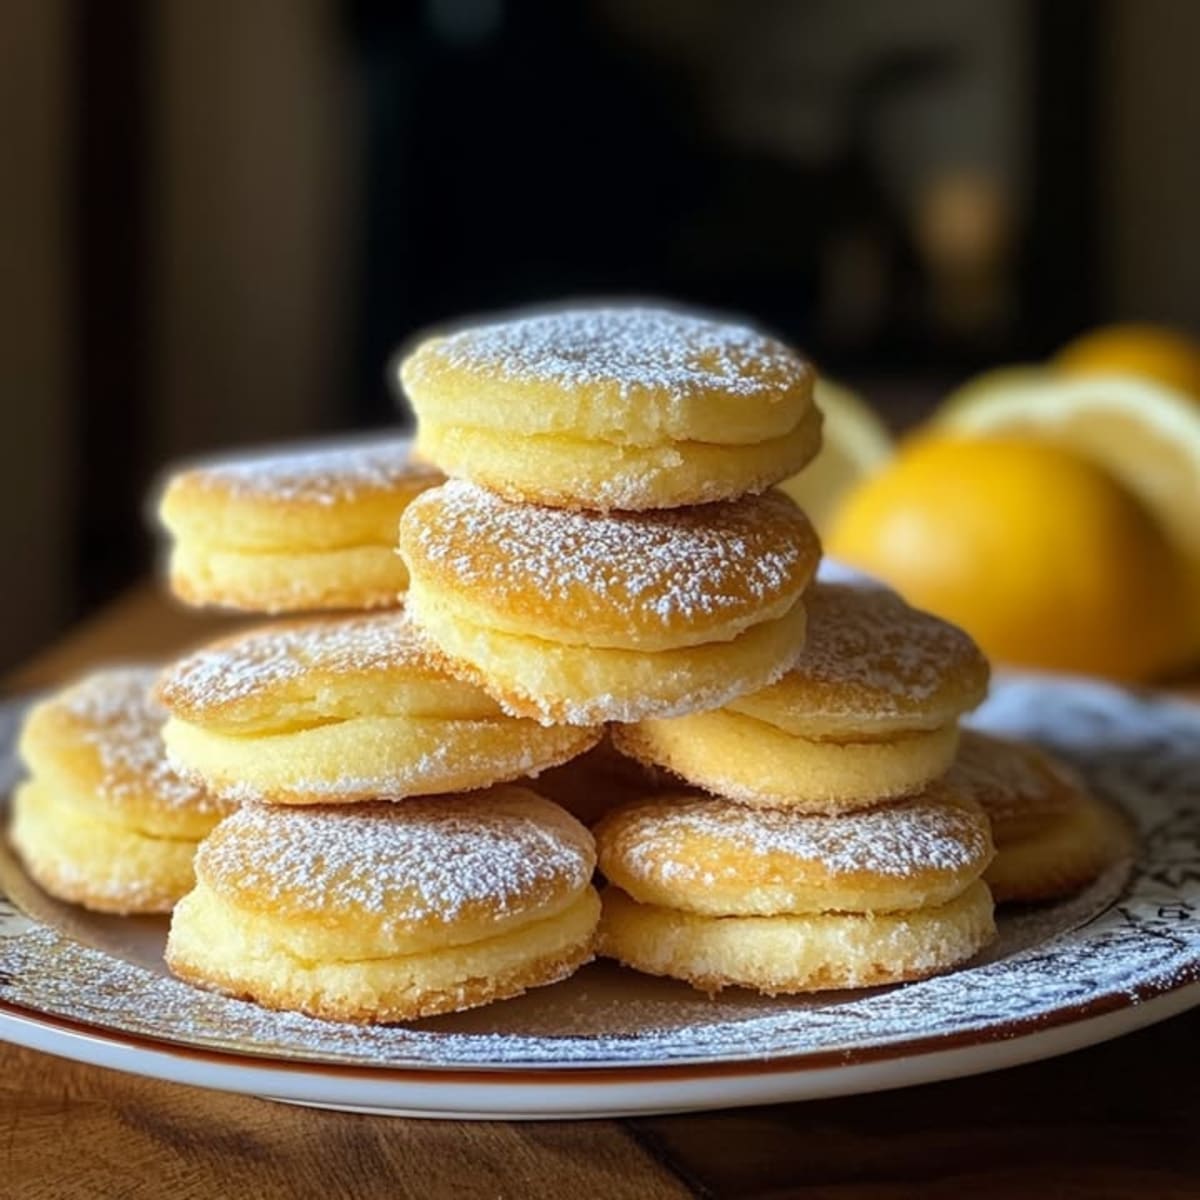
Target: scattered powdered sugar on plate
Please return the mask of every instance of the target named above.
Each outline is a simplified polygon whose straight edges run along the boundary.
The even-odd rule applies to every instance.
[[[423,1069],[596,1067],[760,1061],[830,1052],[847,1056],[892,1045],[900,1055],[913,1039],[946,1038],[953,1046],[1016,1037],[1193,985],[1200,979],[1200,714],[1196,706],[1146,699],[1090,681],[1002,675],[977,723],[1046,745],[1081,772],[1089,788],[1122,806],[1136,822],[1142,840],[1134,863],[1117,864],[1081,894],[1059,904],[1000,910],[998,942],[960,970],[916,983],[857,992],[774,999],[734,989],[712,1000],[680,983],[643,977],[603,962],[586,968],[565,982],[474,1011],[395,1027],[354,1027],[263,1009],[166,979],[161,957],[166,921],[99,917],[51,900],[28,880],[6,846],[0,845],[0,999],[27,1011],[71,1018],[118,1037],[125,1034],[263,1058],[365,1067],[414,1067]]]
[[[312,674],[358,678],[370,674],[414,672],[438,675],[404,611],[389,612],[343,617],[324,617],[265,625],[217,642],[176,662],[165,671],[159,683],[159,694],[167,709],[179,717],[241,702]]]
[[[454,923],[468,910],[517,911],[544,901],[548,893],[579,890],[589,881],[594,864],[590,835],[564,822],[546,801],[503,789],[491,793],[402,802],[300,809],[247,805],[223,822],[202,846],[196,861],[197,876],[230,900],[249,899],[256,908],[265,904],[272,913],[338,918],[358,913],[397,927],[418,922]]]
[[[929,872],[958,872],[984,863],[990,846],[985,818],[970,810],[939,801],[933,793],[884,807],[830,816],[740,807],[716,798],[649,800],[624,809],[609,818],[614,853],[635,877],[709,882],[714,863],[720,863],[723,876],[736,879],[740,868],[730,850],[749,856],[782,856],[820,867],[834,876],[864,872],[903,879]]]
[[[150,795],[161,806],[200,813],[224,811],[229,806],[206,792],[201,786],[178,773],[167,760],[160,732],[168,714],[152,693],[160,669],[149,665],[107,669],[88,676],[49,702],[59,706],[74,719],[78,737],[96,750],[101,769],[98,787],[101,794],[117,801]]]
[[[191,484],[257,500],[307,503],[330,506],[399,487],[428,486],[441,477],[433,467],[410,460],[410,439],[398,438],[252,454],[199,465],[184,476]]]
[[[551,383],[565,389],[613,387],[623,396],[633,393],[660,393],[664,398],[681,399],[711,390],[748,396],[777,393],[804,380],[812,370],[788,347],[750,328],[663,308],[627,306],[564,310],[472,327],[425,344],[401,367],[406,385],[419,387],[445,367],[479,374],[491,381]]]
[[[815,567],[820,547],[808,521],[787,498],[771,494],[693,508],[646,512],[580,512],[510,502],[474,484],[455,479],[415,500],[402,519],[402,546],[449,577],[458,589],[479,591],[478,603],[500,603],[535,592],[550,602],[593,612],[602,609],[667,627],[701,615],[739,614],[801,590]]]

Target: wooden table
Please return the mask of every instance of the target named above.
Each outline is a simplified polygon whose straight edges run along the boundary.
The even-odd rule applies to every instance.
[[[963,1080],[868,1096],[690,1116],[569,1123],[434,1122],[325,1113],[132,1077],[0,1044],[0,1199],[247,1197],[251,1198],[494,1197],[611,1200],[698,1196],[856,1200],[902,1197],[1142,1197],[1164,1200],[1200,1197],[1200,1010],[1112,1043],[1047,1062]],[[46,685],[104,659],[162,654],[210,635],[220,622],[177,612],[147,588],[136,590],[8,679],[11,690]]]

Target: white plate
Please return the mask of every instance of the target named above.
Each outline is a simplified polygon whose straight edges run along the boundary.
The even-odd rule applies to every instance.
[[[800,999],[769,999],[736,990],[711,1000],[680,984],[642,977],[609,964],[593,964],[565,983],[477,1011],[390,1028],[343,1026],[280,1013],[193,989],[168,977],[160,963],[165,921],[96,917],[51,900],[30,883],[6,849],[0,851],[0,1037],[45,1051],[164,1079],[315,1105],[419,1116],[530,1118],[604,1116],[759,1104],[892,1088],[1015,1065],[1103,1041],[1200,1003],[1200,708],[1078,680],[1020,675],[999,680],[978,724],[1032,736],[1075,763],[1099,793],[1127,809],[1140,831],[1138,854],[1069,902],[1003,913],[999,941],[975,962],[947,976],[897,987]],[[0,715],[0,790],[6,793],[16,773],[10,746],[16,706]]]

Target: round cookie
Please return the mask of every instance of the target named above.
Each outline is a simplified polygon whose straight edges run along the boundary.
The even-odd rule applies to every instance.
[[[986,816],[980,807],[939,782],[919,796],[873,809],[838,815],[813,815],[784,810],[758,810],[728,803],[723,798],[669,792],[622,806],[606,815],[595,828],[600,868],[606,879],[639,902],[717,917],[838,912],[876,913],[936,906],[958,895],[983,873],[995,854]]]
[[[513,500],[570,508],[645,510],[705,503],[762,491],[801,469],[819,451],[821,416],[813,402],[813,369],[785,345],[747,327],[666,309],[628,306],[557,311],[472,327],[425,341],[400,365],[400,380],[418,416],[421,451],[449,475],[469,479]]]
[[[794,662],[803,644],[805,621],[801,595],[818,565],[819,544],[805,516],[781,493],[668,512],[606,514],[515,504],[472,484],[454,480],[414,500],[400,523],[400,547],[410,573],[409,611],[453,672],[480,683],[511,714],[579,725],[679,713],[720,704],[774,680]]]
[[[679,979],[712,995],[727,987],[746,987],[771,996],[886,985],[916,980],[949,970],[971,958],[994,938],[993,902],[986,883],[976,880],[967,890],[939,907],[876,914],[836,913],[717,918],[635,902],[616,888],[604,889],[598,952],[642,973]]]
[[[507,715],[479,688],[448,675],[428,654],[404,611],[279,623],[244,632],[206,647],[166,669],[158,691],[171,716],[162,733],[173,764],[217,794],[234,799],[298,805],[344,803],[471,790],[525,775],[563,762],[588,749],[602,736],[599,728],[549,727]]]
[[[250,805],[218,826],[196,857],[197,886],[175,910],[166,952],[169,969],[191,983],[253,1000],[262,1005],[342,1021],[397,1022],[475,1007],[562,979],[591,959],[600,901],[591,885],[595,849],[589,833],[562,809],[522,788],[510,786],[470,795],[392,804],[294,809]]]
[[[848,811],[917,792],[946,771],[954,760],[958,737],[957,718],[985,697],[989,671],[987,661],[966,633],[931,615],[912,608],[889,589],[818,582],[804,594],[809,629],[804,649],[788,671],[771,686],[732,697],[722,708],[669,719],[653,718],[613,729],[616,748],[640,761],[667,768],[694,785],[746,805],[823,812]]]
[[[209,463],[180,472],[169,480],[160,503],[159,518],[173,539],[168,572],[172,592],[186,603],[265,613],[282,613],[347,608],[395,607],[407,585],[407,574],[394,549],[395,529],[405,507],[418,493],[442,480],[431,466],[410,459],[407,439],[373,440],[347,445],[331,445]]]
[[[193,885],[192,862],[198,843],[233,806],[182,777],[168,765],[160,733],[167,715],[152,695],[157,667],[124,667],[95,672],[32,708],[24,724],[18,749],[31,775],[14,793],[10,838],[28,873],[51,895],[101,912],[150,913],[167,912]]]
[[[893,983],[945,970],[976,953],[994,934],[991,896],[979,878],[994,854],[986,817],[978,806],[942,786],[922,796],[867,812],[833,816],[749,809],[712,797],[665,795],[627,805],[605,816],[596,827],[600,869],[608,880],[600,933],[600,953],[647,973],[680,978],[707,992],[740,985],[775,994]]]
[[[951,785],[975,799],[989,816],[998,854],[984,875],[997,902],[1038,902],[1067,896],[1085,886],[1131,849],[1130,826],[1110,807],[1087,793],[1071,773],[1034,745],[964,729],[956,762],[947,779]]]

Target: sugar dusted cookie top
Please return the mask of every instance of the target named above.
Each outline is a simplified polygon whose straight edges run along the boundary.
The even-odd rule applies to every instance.
[[[669,439],[744,443],[779,436],[793,428],[812,403],[813,369],[786,345],[750,327],[666,308],[627,306],[567,309],[473,326],[423,343],[401,364],[401,380],[420,414],[425,407],[439,421],[491,418],[485,422],[527,432],[566,432],[639,444]]]
[[[970,637],[956,626],[906,604],[896,593],[884,588],[818,583],[805,594],[809,623],[806,646],[797,664],[775,685],[732,702],[728,707],[802,737],[857,732],[896,732],[940,727],[979,703],[985,694],[989,676],[988,662]]]

